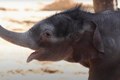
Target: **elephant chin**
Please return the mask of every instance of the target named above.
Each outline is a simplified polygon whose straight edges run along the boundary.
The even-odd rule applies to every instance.
[[[30,55],[27,59],[27,62],[31,62],[32,60],[45,61],[53,61],[66,60],[70,60],[72,55],[73,49],[70,47],[65,49],[61,50],[63,49],[57,49],[59,50],[55,49],[53,50],[49,49],[41,48],[40,49],[36,51],[31,54]]]

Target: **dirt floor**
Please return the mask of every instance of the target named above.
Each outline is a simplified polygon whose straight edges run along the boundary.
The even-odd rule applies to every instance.
[[[64,61],[54,62],[45,62],[33,61],[29,63],[25,63],[27,58],[33,50],[15,45],[12,44],[0,38],[0,80],[87,80],[88,74],[88,69],[79,64],[75,63],[69,63]],[[17,32],[23,32],[27,30],[31,27],[37,22],[59,11],[43,11],[39,10],[42,6],[44,4],[41,4],[41,6],[37,3],[26,3],[26,4],[21,2],[17,3],[18,2],[0,2],[0,25],[4,26],[6,29]],[[32,5],[33,7],[30,6]],[[24,6],[21,6],[22,5]]]

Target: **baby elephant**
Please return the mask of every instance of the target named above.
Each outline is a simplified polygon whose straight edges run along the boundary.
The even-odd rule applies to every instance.
[[[99,13],[93,13],[87,12],[83,10],[78,7],[72,9],[64,11],[49,17],[41,21],[36,24],[30,29],[27,31],[23,33],[18,33],[6,30],[1,25],[0,28],[0,37],[14,44],[30,48],[36,50],[28,57],[27,62],[29,62],[33,60],[33,59],[41,61],[52,61],[65,60],[71,62],[77,62],[89,68],[89,80],[120,80],[120,11],[107,11]]]

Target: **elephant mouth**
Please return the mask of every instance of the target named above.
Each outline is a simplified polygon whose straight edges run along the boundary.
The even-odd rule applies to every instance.
[[[53,61],[66,60],[70,57],[71,57],[71,55],[73,51],[72,47],[62,47],[64,48],[58,47],[60,48],[54,48],[50,49],[46,48],[41,48],[38,50],[37,50],[30,54],[28,58],[27,57],[27,62],[31,62],[32,60],[45,61]]]
[[[34,58],[35,57],[40,56],[34,52],[31,54],[30,55],[27,59],[27,62],[31,62]]]
[[[37,57],[41,55],[39,54],[37,54],[36,51],[29,55],[28,59],[27,57],[27,62],[30,62]]]
[[[40,48],[42,49],[37,50],[30,54],[28,58],[27,57],[27,62],[30,62],[34,59],[38,59],[41,55],[41,54],[45,52],[44,48]]]

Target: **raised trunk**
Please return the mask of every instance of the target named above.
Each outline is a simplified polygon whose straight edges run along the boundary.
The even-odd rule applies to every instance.
[[[24,33],[20,33],[9,31],[4,28],[1,26],[0,27],[0,37],[1,37],[6,40],[14,44],[19,45],[25,47],[27,47],[33,49],[38,49],[38,47],[34,40],[32,38],[29,31]]]
[[[118,9],[117,5],[118,7],[118,3],[117,0],[93,0],[93,3],[95,12],[99,12],[107,10],[117,10]]]

